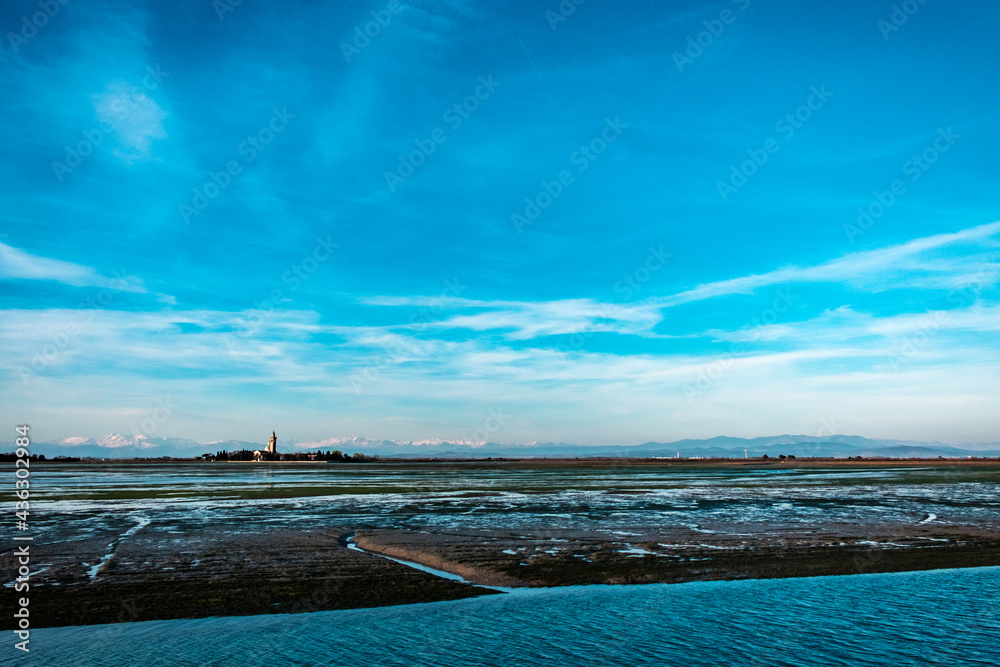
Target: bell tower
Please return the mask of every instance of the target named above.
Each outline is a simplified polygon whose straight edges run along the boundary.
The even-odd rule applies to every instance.
[[[268,443],[266,450],[267,453],[273,454],[277,454],[277,441],[276,436],[274,431],[272,431],[272,435]]]

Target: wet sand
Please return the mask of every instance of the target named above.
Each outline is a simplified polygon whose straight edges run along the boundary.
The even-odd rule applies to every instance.
[[[856,526],[829,526],[816,530],[775,526],[753,532],[700,533],[685,529],[632,530],[612,540],[606,532],[578,531],[456,532],[440,534],[394,530],[358,533],[357,544],[371,552],[381,553],[458,574],[473,583],[497,586],[552,586],[598,584],[678,583],[692,581],[776,578],[891,572],[1000,565],[1000,533],[973,527],[885,526],[858,531]]]
[[[102,487],[95,491],[123,504],[123,514],[105,511],[88,498],[51,518],[50,530],[31,545],[31,616],[33,628],[181,618],[306,612],[460,599],[497,591],[438,577],[374,555],[379,553],[456,574],[479,586],[554,586],[584,584],[631,584],[868,573],[1000,565],[1000,516],[989,510],[997,504],[990,491],[1000,472],[996,461],[839,460],[741,461],[590,460],[482,461],[457,467],[444,461],[430,465],[435,477],[417,477],[422,489],[399,505],[378,499],[401,493],[397,482],[364,478],[346,490],[312,480],[303,486],[269,477],[261,488],[209,491],[248,502],[249,515],[237,504],[219,513],[204,489],[194,494],[195,504],[149,497],[149,489]],[[697,496],[699,504],[728,503],[733,507],[771,506],[762,519],[725,511],[718,523],[633,520],[644,511],[607,502],[606,498],[641,498],[650,491],[626,476],[597,489],[599,494],[556,508],[558,469],[600,469],[662,468],[667,464],[693,468],[774,466],[858,469],[920,467],[917,475],[869,507],[859,495],[857,516],[826,509],[826,497],[795,497],[806,515],[791,508],[784,524],[766,478],[740,490],[740,505],[708,493]],[[465,516],[498,495],[493,483],[506,483],[532,501],[527,505],[491,507],[488,521],[448,523],[441,518]],[[885,511],[913,497],[946,499],[947,519],[908,510],[910,521],[887,520]],[[349,512],[342,506],[317,512],[305,498],[335,491],[368,499]],[[482,489],[438,497],[434,489],[450,489],[448,473],[465,480],[470,469],[480,469]],[[304,498],[306,510],[270,508],[254,493],[280,499]],[[17,572],[13,548],[0,554],[0,568]],[[505,475],[505,471],[541,469],[544,475],[526,480]],[[214,475],[209,481],[231,479],[225,469],[202,463]],[[11,611],[18,596],[8,584],[3,607]],[[347,549],[346,537],[352,534],[365,553]],[[387,462],[368,469],[395,471],[401,462]],[[981,488],[969,501],[960,489]],[[632,520],[623,523],[617,509],[626,508]],[[12,629],[12,613],[6,613],[2,629]],[[565,512],[558,521],[543,518],[555,511]],[[580,503],[602,503],[595,513]],[[206,502],[211,509],[198,513],[197,504]]]
[[[829,526],[815,530],[770,526],[766,531],[749,533],[718,527],[716,532],[654,528],[611,537],[604,531],[450,531],[441,533],[403,530],[360,531],[353,539],[368,554],[346,548],[350,528],[339,527],[307,532],[280,530],[257,533],[218,533],[210,530],[178,538],[172,547],[139,535],[121,545],[95,574],[103,542],[70,542],[38,547],[33,553],[51,563],[46,570],[32,576],[30,593],[33,628],[182,618],[307,612],[460,599],[497,591],[440,578],[375,555],[379,553],[456,574],[474,584],[501,587],[666,583],[712,580],[816,576],[1000,565],[1000,535],[996,531],[930,524],[869,527],[863,533],[854,526]],[[9,552],[0,557],[0,566],[13,569],[13,557]],[[6,619],[2,629],[13,628]]]
[[[436,577],[371,554],[346,549],[346,529],[313,532],[268,531],[261,533],[202,533],[186,536],[165,549],[160,541],[137,536],[123,543],[92,579],[92,568],[101,562],[100,550],[107,547],[106,541],[68,542],[32,547],[33,558],[51,563],[46,570],[31,576],[29,593],[32,628],[170,619],[305,612],[453,600],[496,592]],[[17,571],[11,551],[0,556],[0,566],[6,571]],[[3,596],[9,608],[17,595],[9,588]],[[13,629],[12,614],[5,614],[2,629]]]

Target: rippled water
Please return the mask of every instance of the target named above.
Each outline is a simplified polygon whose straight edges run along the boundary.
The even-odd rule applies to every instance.
[[[1000,665],[1000,568],[989,568],[816,578],[615,587],[601,586],[527,590],[512,594],[442,603],[295,615],[224,618],[37,630],[33,633],[30,658],[14,657],[23,665],[143,665],[148,667],[186,665],[456,665],[652,665],[744,665],[821,666]]]

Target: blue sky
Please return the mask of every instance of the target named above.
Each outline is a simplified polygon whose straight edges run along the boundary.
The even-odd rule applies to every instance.
[[[721,435],[842,434],[957,442],[1000,441],[999,261],[1000,253],[1000,100],[994,36],[1000,9],[991,2],[891,4],[856,0],[823,4],[754,0],[654,3],[560,3],[392,2],[72,2],[62,5],[17,0],[0,8],[3,148],[0,226],[0,388],[6,424],[31,423],[40,440],[125,433],[213,440],[352,436],[621,444]]]

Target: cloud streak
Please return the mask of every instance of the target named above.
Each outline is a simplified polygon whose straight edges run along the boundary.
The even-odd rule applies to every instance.
[[[0,279],[50,280],[73,286],[102,286],[108,282],[91,268],[74,263],[38,256],[0,242]]]
[[[917,261],[919,256],[931,251],[976,241],[983,242],[1000,234],[1000,221],[950,233],[934,235],[881,249],[852,253],[819,265],[808,267],[784,267],[766,273],[707,283],[675,295],[657,300],[660,305],[669,307],[736,294],[750,294],[762,288],[777,285],[808,282],[830,282],[860,284],[877,291],[910,284],[916,278],[922,280],[925,287],[950,289],[963,283],[980,282],[985,276],[995,282],[998,271],[996,245],[992,246],[993,253],[969,267],[965,256],[959,253],[949,259],[930,264],[923,264]]]

